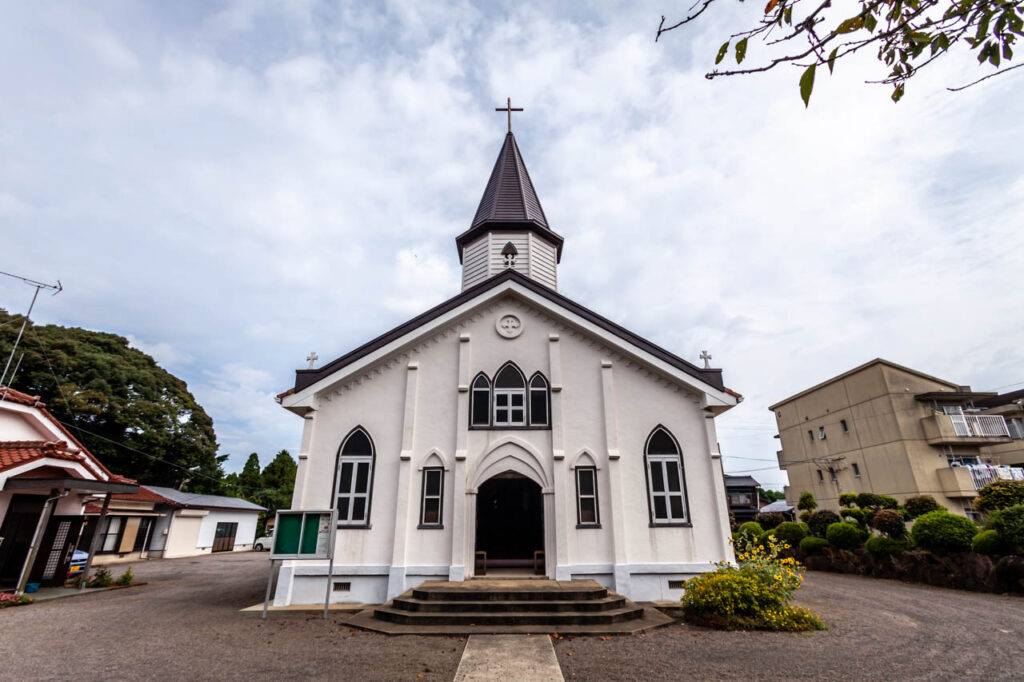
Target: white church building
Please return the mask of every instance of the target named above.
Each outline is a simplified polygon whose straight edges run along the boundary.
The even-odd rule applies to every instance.
[[[379,604],[426,580],[463,581],[486,572],[487,576],[539,573],[556,580],[592,579],[636,601],[676,600],[682,595],[680,582],[732,556],[726,495],[714,419],[743,398],[724,386],[721,369],[699,368],[560,294],[557,289],[563,239],[550,228],[511,131],[505,139],[470,229],[455,239],[463,268],[462,293],[317,369],[298,369],[294,388],[277,397],[282,407],[304,418],[293,509],[338,509],[331,601]],[[328,562],[284,561],[280,570],[274,605],[323,602]]]

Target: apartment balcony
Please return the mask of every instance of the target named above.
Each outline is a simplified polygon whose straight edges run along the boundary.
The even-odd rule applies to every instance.
[[[968,467],[944,467],[937,470],[941,490],[947,497],[956,498],[973,498],[977,496],[977,487],[972,477]]]
[[[934,414],[921,420],[927,442],[931,445],[992,445],[1010,442],[1010,434],[1005,420],[1002,416],[982,415],[958,415]]]
[[[945,495],[952,498],[971,498],[976,497],[977,491],[998,480],[1009,480],[1024,481],[1024,468],[1005,466],[981,464],[969,464],[944,467],[937,470],[940,487]]]

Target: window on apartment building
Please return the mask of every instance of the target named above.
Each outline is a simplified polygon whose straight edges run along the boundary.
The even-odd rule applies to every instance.
[[[818,482],[823,484],[824,480],[823,472],[819,469],[817,472]]]
[[[851,465],[853,473],[855,478],[860,478],[861,476],[859,465],[856,463],[852,463]]]
[[[1024,419],[1018,418],[1012,418],[1007,421],[1008,430],[1013,439],[1024,439]]]
[[[841,427],[844,434],[848,434],[849,430],[847,421],[844,419],[840,421],[840,423]]]
[[[809,439],[812,444],[814,443],[814,438],[813,431],[809,430],[807,431]]]
[[[825,428],[826,427],[823,426],[819,427],[819,440],[823,440],[826,439],[826,435]]]
[[[947,461],[950,466],[964,466],[981,464],[980,457],[976,455],[947,455]]]
[[[963,503],[963,508],[965,516],[973,521],[978,522],[982,522],[982,514],[976,510],[972,500],[965,500]]]
[[[831,468],[829,470],[831,483],[836,481],[836,473],[835,469]]]

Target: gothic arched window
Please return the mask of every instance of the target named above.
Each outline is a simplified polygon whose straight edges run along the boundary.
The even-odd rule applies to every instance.
[[[490,393],[491,389],[489,380],[485,374],[481,373],[474,380],[471,389],[470,422],[470,427],[487,427],[490,423]]]
[[[335,488],[335,494],[339,525],[360,526],[369,526],[373,476],[373,467],[375,454],[373,443],[367,432],[361,427],[356,427],[344,440],[339,450]]]
[[[649,498],[651,524],[681,524],[689,522],[687,507],[684,472],[681,461],[680,450],[674,438],[664,427],[658,426],[650,434],[645,445],[645,464]]]
[[[527,422],[525,402],[526,396],[526,383],[523,374],[512,362],[505,364],[495,376],[493,392],[494,396],[493,417],[492,425],[497,426],[525,426]]]
[[[518,251],[514,245],[510,240],[503,248],[501,253],[503,257],[504,267],[509,268],[515,267],[515,261]]]
[[[532,376],[529,385],[529,420],[531,426],[547,426],[550,424],[549,411],[549,390],[548,383],[543,375],[539,371]]]

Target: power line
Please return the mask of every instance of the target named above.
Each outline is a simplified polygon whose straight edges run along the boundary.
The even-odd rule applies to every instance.
[[[192,476],[202,477],[219,484],[224,484],[223,480],[164,459],[130,446],[82,428],[78,423],[77,416],[68,401],[61,383],[53,369],[48,356],[45,345],[36,335],[32,335],[32,339],[38,344],[47,363],[50,373],[65,404],[67,409],[73,420],[72,425],[57,419],[60,424],[78,430],[80,437],[83,432],[134,453],[140,454],[153,460],[178,469]],[[234,484],[236,488],[260,492],[288,492],[284,489],[276,488],[258,488]]]

